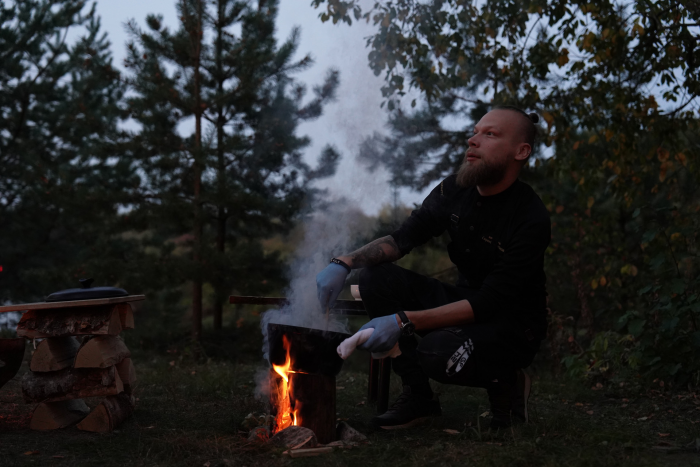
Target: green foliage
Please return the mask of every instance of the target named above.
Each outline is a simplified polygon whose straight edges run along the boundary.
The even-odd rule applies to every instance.
[[[70,0],[57,1],[31,0],[3,2],[0,8],[0,165],[0,303],[11,299],[36,300],[58,289],[73,285],[78,277],[92,273],[98,281],[118,282],[109,269],[91,269],[91,261],[108,249],[117,247],[102,234],[114,228],[118,207],[128,193],[134,170],[129,160],[116,158],[121,136],[117,128],[124,87],[112,66],[108,40],[100,31],[100,23],[93,8],[86,8],[86,1]],[[67,40],[69,29],[74,34]]]
[[[697,359],[699,268],[697,243],[700,232],[699,157],[700,50],[696,45],[700,12],[696,2],[578,1],[543,0],[472,3],[456,0],[413,1],[405,0],[376,2],[368,11],[362,11],[357,1],[315,0],[316,7],[326,6],[320,19],[351,22],[350,15],[373,22],[378,31],[368,39],[370,67],[385,76],[384,95],[392,114],[389,136],[376,135],[362,146],[363,159],[387,164],[399,183],[422,189],[456,169],[462,158],[471,125],[493,105],[510,104],[538,111],[544,121],[540,131],[552,157],[535,159],[522,176],[536,188],[550,211],[554,229],[547,260],[552,325],[549,346],[553,357],[569,354],[564,361],[572,373],[599,374],[609,378],[630,370],[646,377],[698,382],[700,363]],[[420,95],[422,103],[407,105],[401,100],[409,92]]]
[[[278,2],[263,3],[222,0],[210,4],[195,0],[179,2],[180,28],[173,32],[161,25],[161,17],[148,16],[145,31],[132,21],[128,26],[132,39],[126,64],[132,73],[128,81],[134,93],[127,102],[132,116],[142,127],[134,136],[130,148],[145,176],[140,183],[140,197],[135,201],[131,221],[135,229],[146,229],[142,241],[151,246],[141,262],[162,263],[175,272],[158,286],[199,279],[216,286],[215,308],[219,309],[233,289],[249,294],[268,293],[282,284],[281,263],[276,255],[262,251],[260,240],[291,228],[306,196],[313,194],[308,182],[333,174],[339,155],[331,146],[324,149],[319,167],[313,169],[302,161],[303,151],[311,141],[297,134],[298,124],[320,116],[325,105],[334,98],[339,73],[330,70],[323,85],[313,88],[313,98],[305,103],[306,87],[292,76],[313,64],[308,55],[295,62],[292,58],[298,47],[299,32],[296,28],[286,41],[278,46],[273,34]],[[183,128],[194,116],[195,124],[192,134],[182,136]],[[175,237],[179,246],[166,246]],[[186,251],[199,252],[190,259]]]

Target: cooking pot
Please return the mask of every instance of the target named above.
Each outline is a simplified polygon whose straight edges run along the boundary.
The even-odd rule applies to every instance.
[[[270,363],[276,365],[285,365],[287,351],[284,345],[284,337],[286,337],[289,343],[291,362],[291,370],[302,373],[313,374],[321,374],[329,376],[336,376],[341,370],[343,361],[337,353],[337,348],[340,343],[351,336],[350,334],[274,323],[268,323],[267,332],[269,356]]]
[[[83,287],[68,289],[53,293],[46,298],[46,302],[54,302],[67,301],[82,300],[128,296],[128,292],[123,289],[114,287],[91,287],[93,280],[92,278],[88,279],[80,279],[79,281]]]

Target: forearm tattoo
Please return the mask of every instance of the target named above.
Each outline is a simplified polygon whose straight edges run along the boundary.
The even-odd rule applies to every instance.
[[[349,254],[353,263],[353,267],[361,268],[398,260],[403,256],[392,236],[387,236],[378,239]]]

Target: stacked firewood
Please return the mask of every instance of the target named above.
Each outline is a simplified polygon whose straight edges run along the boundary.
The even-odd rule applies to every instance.
[[[21,381],[24,400],[29,403],[39,403],[33,413],[30,426],[34,430],[49,430],[63,428],[77,424],[77,429],[93,432],[109,432],[130,416],[134,408],[133,388],[136,378],[130,352],[119,335],[122,330],[134,328],[133,310],[129,302],[103,305],[26,311],[17,327],[17,335],[31,339],[42,339],[36,346],[30,365],[30,370]],[[83,398],[102,398],[101,402],[91,411]]]

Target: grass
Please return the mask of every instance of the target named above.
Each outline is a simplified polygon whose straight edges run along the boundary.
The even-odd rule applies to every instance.
[[[24,363],[19,375],[0,390],[0,465],[115,466],[119,465],[150,466],[271,466],[294,465],[302,466],[461,465],[486,466],[615,466],[700,465],[696,444],[700,446],[700,399],[693,394],[613,387],[593,389],[579,382],[566,382],[535,376],[530,407],[533,423],[496,433],[486,431],[488,404],[483,390],[441,385],[433,385],[440,394],[444,414],[425,426],[397,432],[373,432],[368,423],[375,409],[366,399],[365,354],[353,355],[337,379],[337,416],[369,436],[369,444],[315,458],[289,459],[276,447],[247,441],[244,420],[249,413],[261,414],[266,410],[264,403],[255,397],[255,374],[264,367],[257,354],[257,330],[251,321],[236,333],[241,346],[249,351],[198,364],[175,346],[164,352],[134,350],[139,381],[137,409],[133,417],[111,434],[85,434],[74,428],[53,432],[32,432],[28,426],[33,405],[21,401],[21,374],[29,370]],[[399,394],[399,381],[392,379],[393,395]]]

